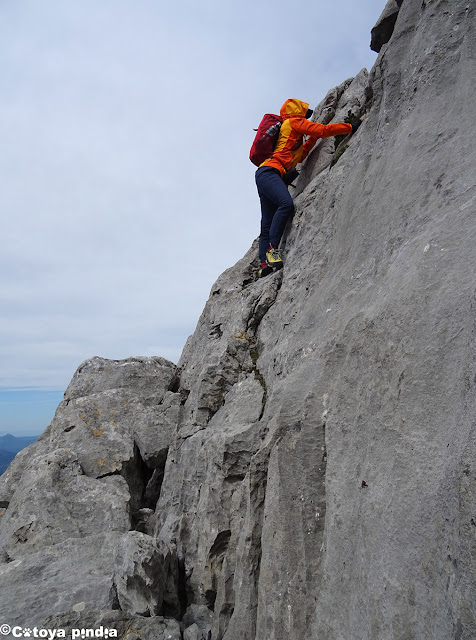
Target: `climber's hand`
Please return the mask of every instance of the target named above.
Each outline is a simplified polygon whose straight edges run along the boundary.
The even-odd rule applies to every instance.
[[[364,121],[364,116],[363,116],[359,118],[356,116],[350,111],[349,110],[348,115],[345,119],[344,117],[344,122],[350,123],[352,127],[352,133],[354,134],[358,129],[362,123],[363,119]]]

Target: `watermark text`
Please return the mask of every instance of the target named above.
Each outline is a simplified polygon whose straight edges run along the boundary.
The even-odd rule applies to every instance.
[[[49,640],[55,640],[58,638],[70,638],[73,640],[84,640],[88,638],[117,638],[118,634],[117,629],[111,628],[106,628],[102,626],[95,629],[87,628],[83,628],[79,629],[75,628],[70,630],[70,636],[66,629],[62,628],[49,629],[36,627],[26,627],[16,626],[12,627],[7,624],[0,624],[0,635],[16,638],[41,638]]]

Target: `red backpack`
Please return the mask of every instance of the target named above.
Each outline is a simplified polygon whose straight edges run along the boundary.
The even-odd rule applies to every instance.
[[[281,117],[273,114],[265,114],[259,126],[254,140],[250,152],[250,161],[258,167],[266,160],[272,156],[276,143],[278,139],[281,125],[283,121]]]

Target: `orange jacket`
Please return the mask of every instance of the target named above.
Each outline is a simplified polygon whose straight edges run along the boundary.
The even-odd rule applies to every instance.
[[[289,99],[282,106],[280,114],[283,119],[279,137],[273,155],[259,166],[268,166],[276,168],[280,171],[281,177],[287,171],[303,161],[315,144],[318,138],[324,138],[342,134],[352,133],[352,125],[345,123],[337,123],[326,125],[318,123],[309,122],[305,117],[309,104],[296,99]],[[310,137],[304,142],[304,135]]]

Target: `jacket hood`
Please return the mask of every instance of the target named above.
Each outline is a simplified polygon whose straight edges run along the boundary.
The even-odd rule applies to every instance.
[[[301,101],[297,99],[288,99],[283,105],[280,110],[280,114],[283,119],[284,120],[291,117],[305,117],[306,113],[309,108],[309,104],[305,102]]]

